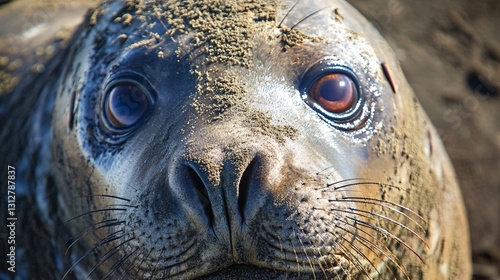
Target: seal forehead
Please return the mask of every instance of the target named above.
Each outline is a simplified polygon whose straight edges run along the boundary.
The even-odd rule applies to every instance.
[[[167,37],[176,37],[188,34],[189,40],[183,41],[178,50],[178,54],[187,48],[200,48],[206,57],[207,62],[229,63],[235,65],[248,66],[251,62],[251,55],[254,44],[251,39],[259,23],[274,23],[276,18],[276,1],[213,1],[203,0],[201,1],[139,1],[127,4],[137,19],[142,22],[140,29],[149,36],[143,43],[151,46],[156,44],[158,40],[163,40]],[[118,19],[124,22],[131,17],[129,13],[127,17],[122,16]],[[164,30],[156,29],[157,25],[162,25]]]

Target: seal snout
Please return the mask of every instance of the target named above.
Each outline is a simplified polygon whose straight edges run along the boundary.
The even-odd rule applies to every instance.
[[[210,226],[213,226],[214,214],[212,209],[212,205],[209,198],[206,184],[197,170],[200,170],[196,166],[186,165],[183,167],[187,170],[183,171],[186,172],[185,181],[185,187],[193,189],[199,201],[199,206],[201,206]]]
[[[261,159],[262,155],[254,155],[244,152],[240,154],[230,153],[221,155],[221,152],[203,152],[198,155],[190,154],[191,159],[182,161],[171,176],[178,177],[172,180],[178,186],[174,186],[181,194],[190,196],[185,198],[192,202],[189,207],[200,215],[199,219],[206,221],[207,225],[212,228],[226,227],[230,231],[235,231],[239,232],[247,220],[252,220],[262,201],[263,196],[256,195],[262,193],[262,187],[269,185],[262,173],[265,168],[265,161]]]

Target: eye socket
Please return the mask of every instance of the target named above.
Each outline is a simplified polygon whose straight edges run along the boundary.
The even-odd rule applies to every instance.
[[[329,73],[316,80],[310,88],[308,92],[309,99],[310,98],[325,110],[331,113],[340,114],[347,112],[355,106],[359,95],[356,86],[350,77],[342,73]]]
[[[330,124],[341,129],[347,130],[351,130],[359,127],[361,114],[365,108],[363,92],[356,75],[350,68],[342,65],[337,65],[326,58],[309,69],[303,77],[300,86],[301,96],[305,103],[315,110]]]
[[[153,101],[149,93],[145,88],[133,81],[129,80],[123,80],[110,84],[107,88],[103,106],[105,124],[113,131],[120,131],[127,130],[134,127],[136,125],[148,114],[152,107]]]

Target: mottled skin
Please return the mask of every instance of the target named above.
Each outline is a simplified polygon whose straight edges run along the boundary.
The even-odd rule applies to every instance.
[[[209,40],[198,45],[192,43],[198,30],[185,21],[185,34],[162,13],[150,13],[157,4],[124,6],[121,2],[106,3],[91,14],[76,35],[59,80],[52,86],[57,89],[51,118],[50,167],[45,171],[50,180],[46,187],[56,188],[57,210],[44,216],[60,219],[75,242],[63,245],[65,265],[58,276],[82,278],[174,278],[251,279],[349,279],[353,278],[468,279],[471,273],[467,223],[461,197],[452,167],[436,133],[409,87],[393,54],[385,42],[364,18],[344,1],[303,1],[290,11],[295,1],[250,8],[237,14],[247,16],[250,30],[234,46],[242,46],[243,52],[229,52]],[[360,117],[341,125],[326,119],[302,100],[301,93],[306,74],[331,64],[346,66],[358,76],[365,100]],[[126,74],[155,93],[154,109],[133,132],[119,135],[104,129],[102,106],[107,84]],[[224,17],[208,23],[214,28],[205,30],[204,38],[218,38],[224,31]],[[381,63],[388,63],[396,89],[396,94],[382,72]],[[290,43],[283,34],[290,34],[290,27],[312,14],[293,28],[301,40]],[[144,21],[158,23],[154,27],[142,25]],[[234,7],[234,1],[220,6]],[[269,16],[258,14],[264,10]]]

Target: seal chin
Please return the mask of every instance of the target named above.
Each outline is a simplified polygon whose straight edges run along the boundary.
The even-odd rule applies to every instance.
[[[234,265],[209,275],[200,277],[199,279],[209,280],[216,279],[220,280],[221,279],[309,279],[313,278],[318,279],[327,279],[327,275],[319,276],[314,273],[299,273],[270,269],[247,265]]]

